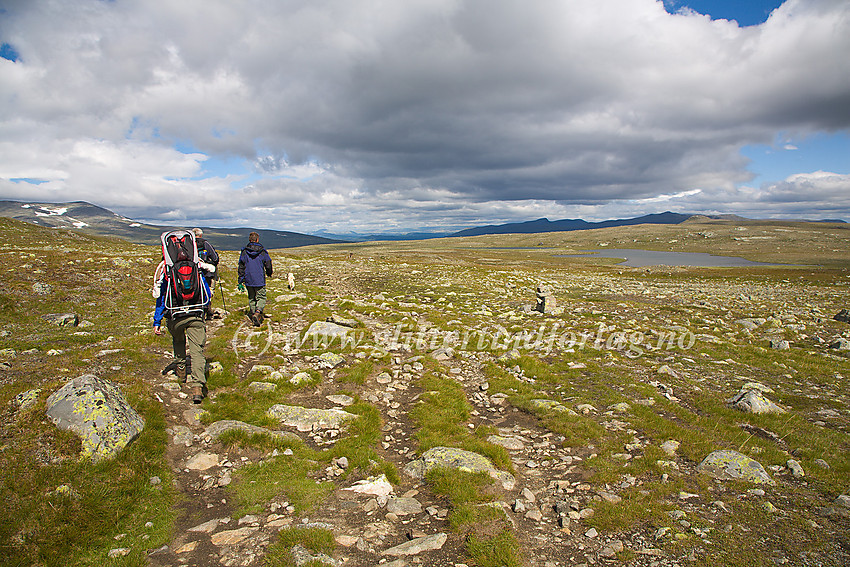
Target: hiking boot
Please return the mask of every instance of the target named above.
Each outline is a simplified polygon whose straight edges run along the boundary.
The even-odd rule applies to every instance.
[[[179,382],[181,383],[185,383],[187,378],[187,369],[185,365],[177,365],[174,370]]]
[[[203,388],[200,386],[193,386],[192,389],[192,396],[194,404],[201,404],[204,398]]]
[[[263,319],[263,315],[261,311],[256,311],[251,317],[254,326],[259,327],[262,323]]]

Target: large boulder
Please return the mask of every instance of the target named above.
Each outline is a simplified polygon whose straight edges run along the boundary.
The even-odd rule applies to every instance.
[[[74,432],[82,439],[82,455],[96,461],[113,457],[140,434],[145,425],[144,419],[132,408],[116,385],[105,379],[92,375],[83,375],[66,384],[47,399],[47,415],[57,427]]]
[[[430,470],[440,467],[451,468],[469,472],[485,472],[493,479],[499,481],[505,490],[512,490],[515,485],[515,479],[510,473],[496,469],[487,457],[476,453],[450,447],[433,447],[425,452],[419,459],[412,461],[406,465],[404,472],[414,478],[423,479]]]
[[[776,483],[758,462],[740,453],[730,450],[719,450],[711,453],[698,465],[697,470],[720,480],[744,480],[756,484],[767,484],[772,485]]]

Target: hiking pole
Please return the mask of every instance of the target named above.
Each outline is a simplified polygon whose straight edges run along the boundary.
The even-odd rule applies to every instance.
[[[220,281],[219,286],[219,288],[221,293],[222,301],[225,312],[226,313],[227,311],[224,293],[223,294],[223,289]]]

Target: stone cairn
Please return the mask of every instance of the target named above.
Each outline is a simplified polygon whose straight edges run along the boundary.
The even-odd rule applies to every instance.
[[[551,313],[557,309],[557,303],[553,293],[550,287],[543,284],[537,285],[536,293],[537,301],[536,310],[542,313]]]

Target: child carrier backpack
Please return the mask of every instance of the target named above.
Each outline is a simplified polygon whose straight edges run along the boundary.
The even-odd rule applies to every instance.
[[[187,315],[193,312],[203,312],[206,305],[210,301],[209,292],[202,279],[199,263],[200,260],[194,234],[188,231],[180,230],[164,232],[161,236],[165,276],[167,280],[167,286],[164,299],[164,305],[167,311],[172,316],[178,316]]]

